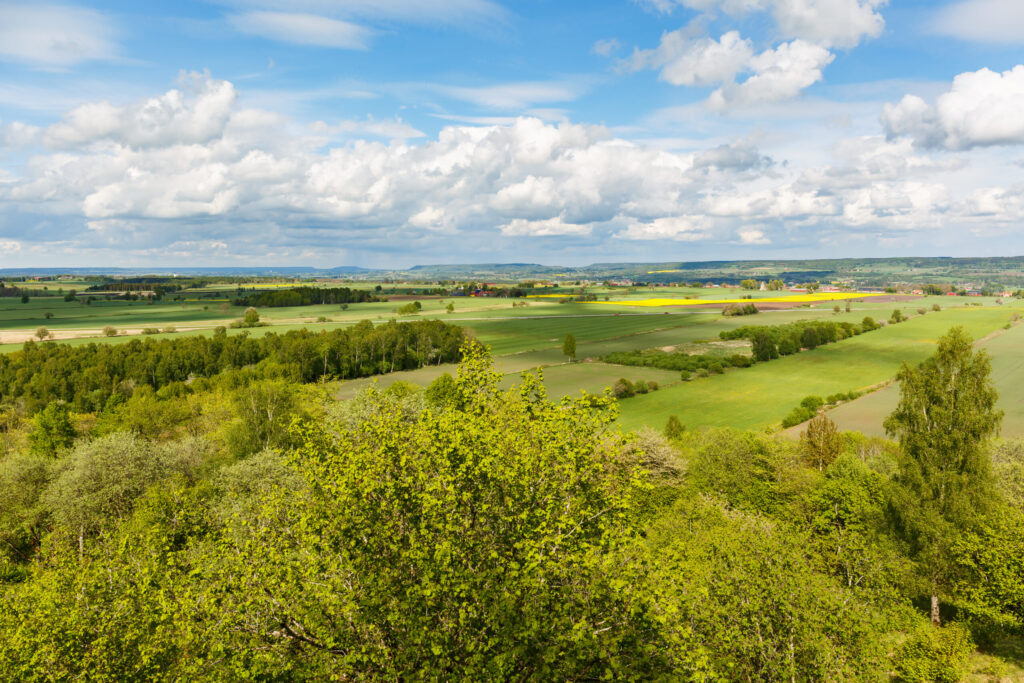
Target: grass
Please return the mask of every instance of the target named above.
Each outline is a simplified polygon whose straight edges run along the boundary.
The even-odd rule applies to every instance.
[[[1004,333],[983,342],[980,346],[992,356],[992,380],[999,393],[998,407],[1005,412],[1003,423],[1002,436],[1009,438],[1024,437],[1024,356],[1019,352],[1024,346],[1024,325],[1018,325]],[[898,400],[898,386],[893,385],[831,410],[829,416],[841,430],[859,431],[869,435],[884,436],[883,421],[896,407]]]
[[[1006,307],[961,308],[933,313],[840,342],[745,369],[731,370],[724,375],[702,378],[670,387],[656,393],[622,401],[620,424],[628,430],[647,425],[660,428],[673,413],[687,426],[709,425],[753,429],[773,427],[806,395],[826,395],[866,388],[891,378],[903,361],[918,362],[931,354],[936,339],[954,325],[961,324],[977,339],[1000,328],[1008,321],[1011,311]]]

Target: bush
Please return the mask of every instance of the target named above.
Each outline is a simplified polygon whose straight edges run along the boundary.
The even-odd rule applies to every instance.
[[[142,329],[142,334],[147,335],[151,335],[160,333],[158,328],[147,327]]]
[[[680,379],[683,381],[687,381],[691,379],[692,375],[691,371],[686,370],[682,370],[680,374]]]
[[[927,309],[923,308],[920,308],[916,310],[919,315],[925,315],[927,311]]]
[[[906,318],[901,309],[894,309],[894,310],[890,318],[890,323],[899,323],[907,319]]]
[[[804,398],[801,402],[800,406],[816,412],[818,410],[825,404],[824,400],[819,396],[810,395]]]
[[[724,369],[723,364],[717,361],[714,361],[708,364],[707,369],[710,374],[724,374]]]
[[[941,307],[938,303],[934,303],[932,306],[932,310],[935,311],[940,311],[941,309]]]
[[[865,332],[879,329],[881,327],[871,316],[866,316],[863,320],[861,324],[862,328]]]
[[[612,393],[614,397],[619,399],[632,397],[636,394],[636,390],[632,382],[625,378],[621,378],[612,386]]]
[[[647,382],[643,380],[638,380],[634,385],[634,389],[637,394],[644,394],[648,393],[649,389]]]
[[[897,674],[897,680],[907,683],[955,683],[961,680],[966,673],[968,657],[972,654],[974,647],[967,629],[959,624],[954,623],[941,628],[936,628],[930,624],[922,626],[906,640],[894,656],[894,664]]]
[[[175,333],[177,329],[173,326],[167,326],[163,328],[163,332],[166,333]]]

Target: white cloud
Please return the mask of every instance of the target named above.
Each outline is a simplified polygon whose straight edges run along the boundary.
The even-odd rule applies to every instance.
[[[233,85],[226,81],[212,79],[196,74],[185,74],[181,77],[182,87],[168,91],[162,95],[123,106],[114,105],[106,101],[84,104],[65,114],[62,121],[48,127],[43,134],[44,143],[54,147],[70,147],[104,141],[133,146],[158,146],[173,143],[204,143],[221,134],[234,106],[237,96]]]
[[[623,231],[616,236],[624,239],[650,241],[654,240],[693,241],[703,240],[711,237],[706,229],[708,221],[700,216],[672,216],[659,218],[645,222],[633,222]]]
[[[349,22],[311,14],[267,11],[253,11],[230,16],[229,21],[234,28],[240,32],[282,42],[340,49],[367,50],[372,32],[366,28]]]
[[[712,108],[720,109],[732,106],[747,106],[760,103],[776,102],[793,98],[804,89],[822,79],[822,70],[835,58],[826,48],[800,40],[795,40],[758,54],[750,60],[750,69],[755,73],[741,83],[727,83],[713,93],[707,101]]]
[[[4,239],[0,239],[0,255],[10,255],[20,251],[22,246],[18,241]]]
[[[771,240],[767,238],[764,232],[760,230],[750,229],[742,230],[737,233],[742,243],[752,245],[763,245],[770,244]]]
[[[645,68],[660,69],[659,79],[675,85],[706,86],[732,80],[735,75],[746,68],[754,53],[750,41],[743,39],[737,31],[731,31],[725,34],[717,41],[707,38],[692,39],[687,28],[663,34],[658,48],[651,50],[637,50],[629,61],[634,70]]]
[[[530,236],[534,237],[576,235],[588,235],[591,231],[591,226],[586,225],[566,223],[561,216],[542,220],[529,220],[517,218],[499,228],[502,233],[509,236]]]
[[[430,86],[431,89],[446,96],[483,107],[517,112],[535,105],[566,102],[577,99],[585,90],[584,84],[559,81],[541,82],[524,82],[476,87],[441,85]]]
[[[938,97],[933,106],[915,95],[907,95],[897,105],[887,104],[882,111],[882,123],[889,138],[907,136],[923,147],[940,147],[957,150],[996,145],[1014,145],[1024,143],[1024,117],[1020,116],[1024,108],[1024,65],[1018,65],[1011,70],[999,73],[986,69],[961,74],[955,77],[950,90]]]
[[[310,129],[316,133],[330,135],[346,135],[351,136],[368,135],[388,139],[404,140],[425,137],[424,133],[398,118],[391,120],[377,120],[372,117],[368,117],[364,120],[344,120],[335,125],[330,125],[322,121],[318,121],[311,125]]]
[[[642,0],[644,4],[662,12],[669,12],[677,6],[708,13],[720,12],[733,16],[742,16],[756,12],[770,12],[783,37],[805,40],[828,47],[850,48],[855,46],[865,39],[878,37],[884,28],[884,19],[877,11],[887,0]]]
[[[66,68],[89,60],[108,60],[117,57],[114,25],[106,16],[94,10],[62,5],[21,5],[0,3],[0,58],[22,62],[46,68]]]
[[[286,4],[289,11],[302,12],[341,17],[354,17],[372,20],[399,21],[423,24],[440,24],[474,26],[482,24],[504,21],[508,12],[500,5],[490,0],[291,0]],[[272,11],[281,9],[283,3],[278,0],[223,0],[221,4]]]
[[[521,118],[485,125],[450,125],[415,145],[387,132],[389,125],[404,130],[403,121],[357,120],[304,128],[268,111],[240,108],[232,84],[195,75],[187,87],[129,105],[84,104],[42,133],[54,148],[40,147],[12,173],[0,173],[0,240],[18,241],[24,254],[46,253],[41,244],[82,254],[102,243],[144,258],[168,259],[195,249],[250,256],[263,261],[309,253],[337,253],[338,245],[358,244],[360,250],[443,258],[442,246],[459,256],[512,250],[525,255],[531,244],[551,255],[594,253],[613,244],[622,254],[651,253],[658,241],[715,245],[794,246],[811,251],[821,240],[870,235],[874,239],[932,231],[924,245],[954,233],[942,226],[1010,226],[1022,216],[1022,191],[1000,185],[999,178],[1017,170],[1009,153],[1002,167],[996,150],[977,150],[987,163],[977,164],[944,153],[933,157],[905,137],[888,140],[879,135],[851,137],[832,147],[821,144],[819,165],[793,164],[772,147],[775,163],[749,139],[713,144],[690,141],[682,152],[646,146],[617,138],[603,127]],[[325,135],[343,138],[326,147]]]
[[[1024,4],[1018,0],[965,0],[940,8],[930,26],[933,32],[966,40],[984,43],[1000,43],[1019,44],[1024,43]]]
[[[591,49],[592,53],[600,56],[607,57],[616,52],[622,47],[620,41],[614,38],[596,40]]]

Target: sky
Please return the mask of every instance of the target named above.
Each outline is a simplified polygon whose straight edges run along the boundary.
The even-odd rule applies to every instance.
[[[524,262],[558,265],[739,259],[1024,255],[1024,3],[1019,0],[367,0],[242,0],[57,4],[0,1],[0,267],[351,266],[402,268],[418,264]]]

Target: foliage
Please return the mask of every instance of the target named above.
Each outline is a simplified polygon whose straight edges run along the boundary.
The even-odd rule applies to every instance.
[[[32,453],[43,457],[54,457],[62,450],[71,446],[77,434],[75,429],[70,420],[68,405],[54,400],[33,417],[33,428],[29,436],[29,442]]]
[[[252,366],[272,378],[284,374],[294,381],[311,382],[325,377],[351,378],[417,368],[424,365],[457,360],[462,328],[435,321],[426,320],[409,323],[390,322],[376,327],[369,320],[347,328],[328,331],[293,330],[282,334],[269,333],[261,337],[216,333],[211,337],[194,336],[177,339],[136,339],[121,345],[90,344],[78,346],[26,343],[22,351],[0,356],[0,396],[25,399],[28,412],[33,414],[48,403],[62,399],[81,411],[101,409],[113,394],[130,395],[129,386],[149,385],[155,389],[177,382],[185,382],[197,377],[209,378],[224,371]]]
[[[904,364],[897,377],[900,383],[900,400],[896,410],[884,421],[886,431],[900,441],[899,471],[893,480],[890,512],[895,533],[906,543],[910,554],[916,561],[933,602],[933,621],[938,621],[938,595],[948,589],[952,580],[951,545],[960,533],[976,525],[992,498],[991,468],[985,441],[997,431],[1003,414],[995,408],[997,395],[989,380],[990,362],[985,351],[973,352],[971,339],[962,328],[955,327],[939,340],[936,354],[916,368]]]
[[[259,292],[245,297],[236,298],[233,303],[237,306],[272,307],[283,307],[357,303],[382,301],[381,298],[366,290],[352,289],[345,287],[317,287],[304,286],[285,289],[277,289]]]
[[[615,464],[619,446],[604,439],[610,414],[588,402],[550,404],[536,380],[503,394],[497,384],[499,376],[479,352],[469,348],[457,379],[463,409],[426,412],[412,425],[382,407],[354,431],[333,431],[309,422],[297,430],[296,465],[310,484],[309,496],[272,495],[263,503],[270,526],[246,524],[229,529],[228,556],[235,587],[224,595],[227,621],[248,626],[252,647],[261,646],[280,656],[299,647],[331,670],[391,679],[449,670],[466,679],[565,678],[587,669],[596,675],[634,677],[658,659],[647,647],[650,626],[627,584],[615,578],[607,554],[630,540],[635,522],[632,502],[643,485],[632,470]]]
[[[962,680],[967,670],[967,661],[973,650],[969,631],[961,625],[955,623],[942,628],[923,626],[917,629],[899,649],[894,660],[898,680],[907,683],[956,683]]]
[[[650,532],[649,555],[653,573],[649,587],[674,647],[682,680],[884,680],[887,664],[883,642],[884,625],[874,609],[815,569],[813,559],[806,554],[807,538],[769,519],[732,510],[713,500],[698,498],[680,501]]]
[[[722,315],[729,317],[750,315],[759,313],[759,311],[753,303],[741,306],[737,304],[730,304],[723,309]]]
[[[807,462],[820,471],[829,466],[838,456],[844,447],[835,423],[823,413],[818,413],[808,424],[806,429],[801,435],[801,445]]]
[[[685,428],[681,423],[677,416],[671,415],[668,420],[664,432],[666,438],[673,440],[682,437],[685,432]]]
[[[562,354],[568,357],[572,361],[576,361],[576,340],[573,334],[567,334],[563,342],[562,349]]]
[[[612,364],[645,367],[652,367],[665,370],[694,372],[703,369],[709,369],[713,363],[723,367],[726,365],[734,367],[749,367],[751,363],[750,358],[741,354],[734,354],[730,356],[724,356],[713,354],[699,354],[693,355],[685,353],[668,352],[657,349],[650,349],[625,352],[614,352],[603,357],[603,361]]]

